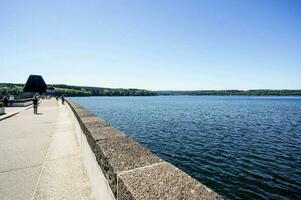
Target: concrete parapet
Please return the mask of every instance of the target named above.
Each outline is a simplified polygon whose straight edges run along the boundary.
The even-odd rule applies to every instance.
[[[173,165],[163,160],[135,141],[117,129],[112,127],[102,119],[79,105],[69,100],[66,100],[70,107],[82,132],[85,136],[87,142],[95,159],[108,186],[113,197],[118,200],[143,200],[164,199],[179,200],[185,199],[190,200],[205,199],[209,200],[214,199],[222,199],[219,195]],[[101,188],[95,188],[95,190],[99,190]],[[98,191],[93,191],[94,193],[98,193]]]
[[[12,106],[9,102],[8,105],[10,107],[26,107],[32,105],[32,99],[16,99],[18,100],[14,100],[12,103]],[[3,103],[1,99],[0,102],[1,103]]]
[[[5,113],[5,109],[3,103],[0,103],[0,115],[4,114]]]
[[[24,102],[14,102],[12,105],[12,107],[26,107],[32,105],[32,101],[26,101]]]

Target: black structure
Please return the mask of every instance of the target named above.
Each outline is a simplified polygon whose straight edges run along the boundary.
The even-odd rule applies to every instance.
[[[37,93],[41,94],[46,92],[47,86],[45,82],[42,77],[43,76],[37,75],[30,75],[23,89],[23,92],[25,92]]]

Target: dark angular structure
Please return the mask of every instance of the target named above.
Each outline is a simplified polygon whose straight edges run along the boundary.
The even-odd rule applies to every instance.
[[[36,93],[37,93],[41,94],[46,92],[47,86],[45,82],[42,77],[43,76],[37,75],[30,75],[23,89],[23,92]]]

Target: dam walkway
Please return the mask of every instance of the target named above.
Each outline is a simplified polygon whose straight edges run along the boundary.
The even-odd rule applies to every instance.
[[[0,199],[11,200],[16,200],[20,199],[24,200],[47,199],[93,199],[90,185],[86,171],[83,164],[79,146],[71,120],[66,109],[67,105],[63,105],[55,100],[43,100],[38,109],[38,115],[34,115],[32,109],[24,110],[9,118],[0,121]]]

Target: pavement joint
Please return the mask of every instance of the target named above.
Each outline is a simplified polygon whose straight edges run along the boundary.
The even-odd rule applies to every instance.
[[[33,165],[24,167],[11,169],[3,171],[0,171],[0,174],[7,173],[14,171],[26,169],[36,167],[43,165],[41,164],[37,165]]]

